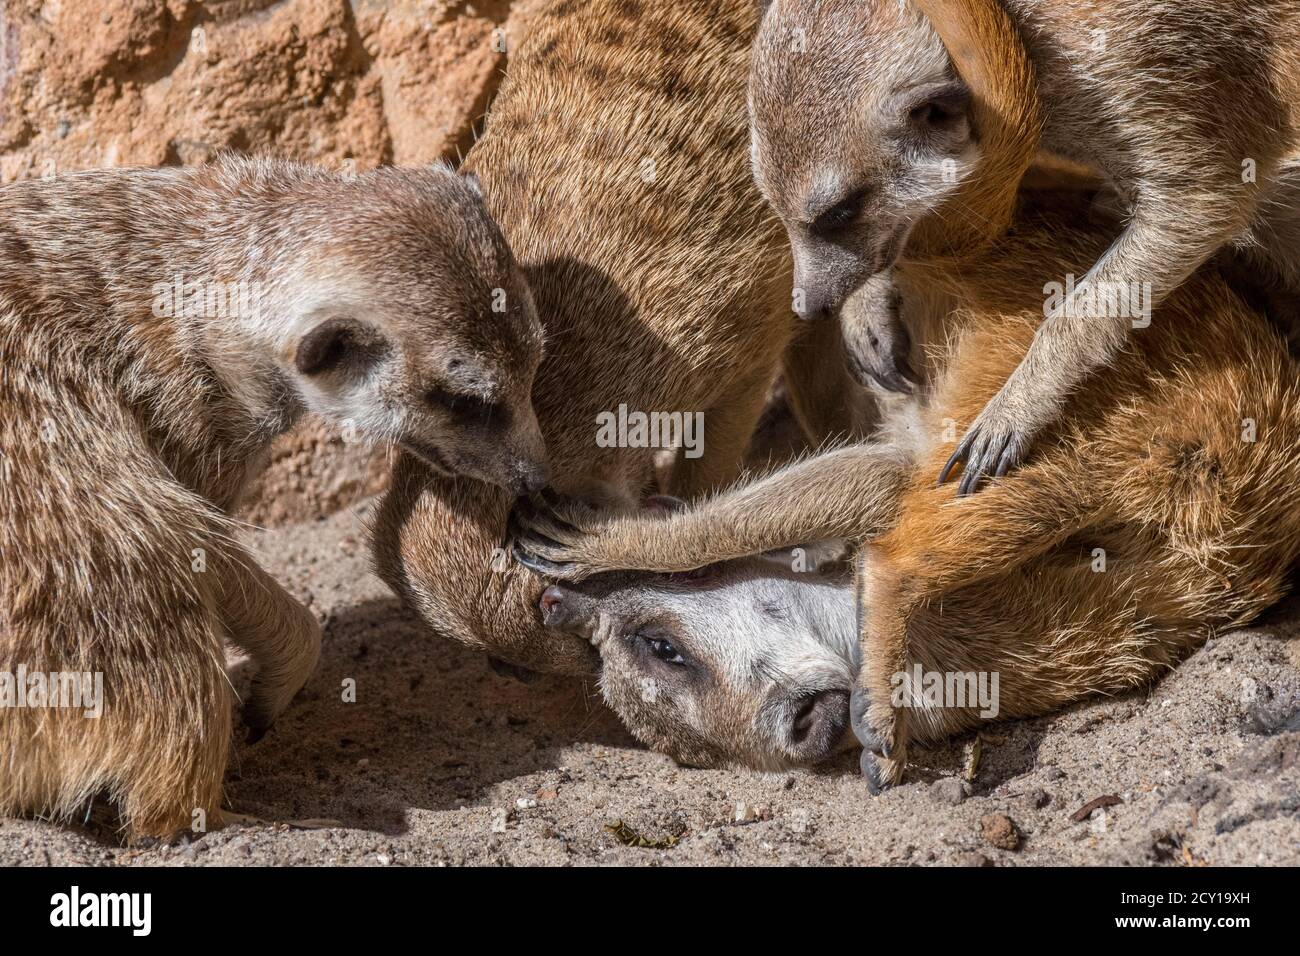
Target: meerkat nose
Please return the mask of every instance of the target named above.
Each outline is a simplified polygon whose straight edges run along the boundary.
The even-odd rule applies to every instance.
[[[518,481],[519,485],[525,493],[530,494],[541,491],[550,484],[551,476],[549,464],[542,462],[521,462],[518,473]]]
[[[802,306],[795,309],[795,313],[802,321],[822,321],[833,317],[838,308],[838,303],[832,303],[831,298],[824,289],[818,288],[798,287],[803,292],[802,301],[796,304]]]
[[[551,585],[543,592],[539,601],[539,608],[542,614],[544,625],[558,624],[558,616],[563,607],[564,599],[564,592],[559,586]]]

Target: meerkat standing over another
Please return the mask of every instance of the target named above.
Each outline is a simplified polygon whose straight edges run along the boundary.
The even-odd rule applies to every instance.
[[[1089,372],[1111,362],[1133,327],[1144,327],[1158,303],[1220,249],[1235,243],[1293,302],[1300,293],[1300,251],[1289,240],[1299,219],[1289,157],[1300,144],[1300,2],[1285,0],[1264,4],[1215,0],[1148,0],[1097,4],[1080,0],[969,0],[959,3],[828,0],[776,0],[769,8],[755,44],[750,84],[755,178],[789,230],[806,316],[832,313],[863,282],[912,254],[912,225],[939,209],[950,227],[964,228],[975,211],[943,202],[969,176],[978,175],[986,132],[972,107],[972,91],[942,38],[948,18],[1003,13],[1017,28],[1012,46],[960,51],[996,70],[1005,59],[1028,55],[1043,108],[1045,149],[1102,171],[1128,208],[1128,224],[1083,277],[1044,276],[1057,287],[1032,347],[1001,389],[973,421],[939,477],[964,461],[959,493],[972,493],[983,479],[1015,468]]]
[[[957,264],[906,265],[898,278],[910,309],[935,285],[952,295],[933,388],[889,413],[875,441],[810,458],[688,508],[609,518],[562,503],[552,511],[520,509],[519,560],[565,582],[546,589],[537,607],[546,626],[590,640],[602,657],[600,692],[640,740],[693,766],[741,764],[771,769],[818,762],[839,749],[850,726],[863,746],[861,766],[871,791],[900,782],[911,745],[935,743],[998,719],[1038,716],[1095,694],[1119,694],[1149,685],[1214,634],[1246,624],[1288,592],[1300,542],[1300,375],[1284,344],[1266,317],[1247,307],[1213,268],[1203,268],[1161,305],[1151,329],[1117,357],[1111,378],[1087,381],[1066,410],[1067,429],[1019,472],[960,505],[932,477],[948,454],[944,423],[974,413],[994,393],[1034,339],[1041,270],[1089,262],[1104,248],[1115,225],[1089,223],[1086,193],[1027,202],[1010,233],[982,256]],[[852,571],[816,560],[813,544],[841,537],[857,544]],[[914,679],[923,673],[963,682],[957,698],[934,699]],[[796,545],[797,553],[753,555]]]
[[[222,639],[246,649],[258,668],[244,716],[253,735],[267,728],[309,676],[320,650],[318,623],[234,541],[228,514],[273,440],[306,411],[410,449],[438,471],[492,480],[518,493],[547,482],[546,453],[529,398],[543,338],[526,283],[473,182],[443,167],[380,170],[351,178],[294,164],[228,158],[199,169],[95,171],[0,189],[0,671],[102,675],[104,713],[96,720],[68,708],[0,708],[0,814],[31,812],[66,817],[101,790],[115,798],[133,836],[163,836],[200,822],[216,827],[232,723]]]

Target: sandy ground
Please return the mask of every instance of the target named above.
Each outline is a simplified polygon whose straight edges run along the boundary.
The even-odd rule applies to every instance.
[[[273,823],[235,826],[177,845],[143,849],[118,846],[110,813],[99,808],[85,825],[57,826],[35,821],[0,820],[0,864],[191,865],[219,864],[404,865],[439,864],[1113,864],[1300,864],[1300,599],[1279,608],[1257,627],[1216,638],[1150,692],[1090,703],[1044,719],[996,725],[979,739],[977,766],[969,773],[975,737],[921,754],[905,785],[873,800],[859,779],[853,753],[819,770],[772,774],[684,769],[638,745],[600,704],[591,686],[544,676],[528,686],[494,673],[482,656],[428,635],[369,571],[362,521],[363,509],[256,535],[255,544],[269,568],[326,622],[322,665],[298,701],[263,742],[238,745],[226,783],[233,808]],[[1104,795],[1112,804],[1076,823],[1076,810]],[[338,823],[314,830],[282,822],[323,819]],[[356,680],[356,703],[341,702],[343,681]],[[248,679],[237,666],[236,687]]]

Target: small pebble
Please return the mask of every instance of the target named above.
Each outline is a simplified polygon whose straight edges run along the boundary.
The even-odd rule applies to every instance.
[[[997,848],[1010,851],[1018,849],[1021,838],[1020,834],[1014,822],[1006,814],[990,813],[983,816],[980,821],[981,833],[986,842]]]
[[[935,781],[929,788],[929,795],[934,802],[947,806],[956,806],[963,802],[967,795],[966,790],[966,784],[960,779],[956,777],[946,777]]]

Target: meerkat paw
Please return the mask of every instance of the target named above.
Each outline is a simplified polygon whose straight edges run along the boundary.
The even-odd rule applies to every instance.
[[[860,769],[871,795],[877,795],[885,788],[894,786],[901,782],[905,763],[906,747],[902,742],[892,708],[874,706],[869,692],[858,683],[850,695],[850,721],[854,734],[863,748],[860,758]]]
[[[910,396],[923,381],[910,362],[911,338],[901,313],[901,296],[893,281],[892,274],[882,274],[868,280],[845,304],[841,314],[846,360],[849,372],[860,385],[870,387],[873,383],[889,391]]]
[[[245,741],[250,744],[260,741],[308,680],[318,660],[322,634],[320,624],[310,612],[303,608],[301,630],[295,637],[292,645],[299,651],[281,667],[261,667],[251,682],[250,693],[243,706],[242,714],[248,733]]]
[[[961,497],[975,493],[986,478],[1001,478],[1024,462],[1040,425],[1025,413],[1017,410],[1028,406],[1008,396],[1010,381],[976,418],[941,471],[938,480],[939,485],[945,483],[953,469],[961,462],[962,472],[957,494]]]
[[[591,545],[605,525],[598,512],[579,501],[564,499],[549,493],[543,493],[544,508],[539,508],[526,499],[521,499],[511,516],[509,533],[513,539],[512,552],[521,565],[543,576],[560,580],[576,581],[606,569],[594,560]]]

